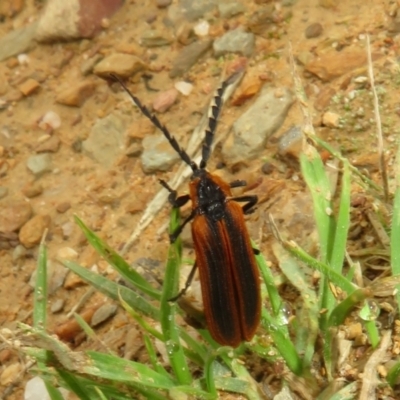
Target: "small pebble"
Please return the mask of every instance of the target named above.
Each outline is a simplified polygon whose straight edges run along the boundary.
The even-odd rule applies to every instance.
[[[321,35],[323,31],[323,28],[321,24],[319,23],[313,23],[306,28],[305,33],[305,37],[308,38],[315,38]]]
[[[28,79],[19,85],[18,84],[18,89],[20,90],[23,95],[28,96],[37,90],[40,86],[39,82],[31,78],[28,78]]]
[[[156,6],[159,8],[165,8],[169,6],[172,2],[172,0],[156,0]]]
[[[50,398],[44,382],[42,378],[41,378],[37,376],[28,381],[25,386],[24,397],[22,397],[26,400],[28,399],[31,400],[49,400]]]
[[[183,81],[178,81],[180,82],[176,82],[174,86],[179,92],[185,96],[187,96],[191,93],[193,89],[193,85],[187,82]]]
[[[29,56],[27,54],[23,53],[17,56],[18,63],[21,65],[25,65],[29,64],[30,60]]]
[[[21,243],[27,248],[31,248],[38,244],[39,244],[45,229],[49,228],[51,221],[51,217],[48,215],[36,215],[31,219],[23,225],[19,233],[19,239]]]
[[[56,207],[56,211],[59,213],[64,213],[71,208],[71,204],[68,202],[60,202]]]
[[[21,190],[25,197],[26,196],[28,198],[33,198],[39,195],[43,192],[43,188],[41,184],[39,182],[35,181],[33,182],[27,183]]]
[[[0,375],[0,384],[4,387],[10,385],[16,378],[22,369],[21,363],[17,362],[16,362],[5,367],[2,371]]]
[[[69,247],[62,247],[64,248],[60,248],[57,252],[57,259],[68,260],[73,261],[77,259],[78,255],[78,254],[73,248]]]
[[[274,167],[271,163],[267,162],[262,165],[261,170],[263,174],[267,175],[272,173],[274,169]]]
[[[204,20],[195,25],[193,29],[195,34],[200,37],[203,37],[208,35],[209,33],[210,26],[208,22]]]
[[[49,127],[54,130],[60,127],[61,125],[61,119],[59,115],[55,112],[50,110],[51,111],[46,112],[40,120],[38,124],[39,127],[44,130],[48,130]]]
[[[162,113],[166,111],[176,102],[178,95],[178,91],[174,88],[166,91],[162,92],[154,99],[153,104],[153,109],[158,112]]]
[[[42,175],[43,173],[51,170],[51,157],[49,153],[41,153],[43,154],[34,155],[29,157],[26,164],[28,169],[35,175],[38,176]]]
[[[17,261],[18,259],[22,259],[27,253],[27,251],[25,247],[23,245],[19,244],[14,248],[12,255],[12,257],[13,261]]]
[[[322,117],[322,122],[323,126],[324,126],[332,128],[337,128],[339,125],[340,120],[340,116],[337,114],[333,112],[328,112],[325,112]]]
[[[56,299],[51,305],[51,311],[53,314],[58,312],[62,311],[63,308],[65,304],[65,301],[62,299]]]
[[[118,307],[114,304],[111,304],[107,303],[103,305],[93,314],[93,316],[91,320],[91,327],[95,327],[105,321],[116,313]]]

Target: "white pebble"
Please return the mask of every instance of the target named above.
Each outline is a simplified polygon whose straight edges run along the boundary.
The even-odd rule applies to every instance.
[[[30,60],[29,56],[26,54],[22,53],[17,56],[18,63],[21,65],[25,65],[29,64]]]
[[[57,258],[63,260],[70,260],[72,261],[77,259],[78,255],[78,254],[75,250],[70,247],[62,247],[64,248],[60,248],[57,252]]]
[[[186,96],[187,96],[191,93],[193,89],[193,85],[187,82],[183,81],[178,81],[180,82],[176,82],[174,86],[180,93]]]
[[[24,394],[24,400],[51,400],[46,388],[44,381],[39,377],[35,377],[31,379],[26,383]]]
[[[46,128],[51,127],[53,130],[59,128],[61,125],[61,119],[59,115],[55,112],[53,111],[49,111],[44,114],[39,123],[39,127],[43,129],[48,129]]]
[[[207,36],[209,33],[210,26],[208,22],[204,20],[202,21],[200,21],[194,28],[194,33],[198,36],[200,37]]]

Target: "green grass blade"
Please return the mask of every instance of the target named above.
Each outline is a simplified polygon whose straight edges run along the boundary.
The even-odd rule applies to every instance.
[[[293,373],[297,375],[301,375],[303,369],[303,365],[301,360],[296,350],[294,345],[290,339],[287,328],[287,325],[282,325],[278,324],[274,317],[268,313],[267,309],[262,309],[262,318],[261,322],[263,327],[267,330],[273,339],[274,344],[276,347],[279,353],[285,361],[288,367]]]
[[[392,220],[390,241],[391,239],[391,261],[392,275],[400,275],[400,253],[399,249],[400,239],[400,146],[399,144],[397,152],[395,170],[395,189]],[[400,308],[400,285],[398,285],[396,297],[398,310]]]
[[[64,400],[64,398],[59,390],[56,388],[45,379],[44,381],[46,389],[51,399],[52,400]]]
[[[77,395],[80,400],[91,400],[90,390],[88,390],[88,385],[81,382],[81,379],[73,374],[60,369],[57,369],[58,374],[65,383],[68,389]]]
[[[356,285],[349,281],[346,277],[330,268],[327,264],[319,261],[309,255],[294,242],[283,241],[282,244],[286,250],[295,257],[304,262],[311,267],[316,270],[320,271],[331,282],[337,286],[349,295],[357,289],[358,289],[357,285]]]
[[[168,257],[161,299],[160,312],[161,316],[160,321],[164,337],[164,341],[171,366],[180,384],[187,385],[193,381],[189,370],[184,352],[180,342],[179,331],[175,321],[176,302],[172,303],[168,300],[175,296],[178,291],[179,274],[179,270],[181,258],[181,242],[179,237],[169,248]],[[170,227],[170,232],[174,232],[179,225],[179,209],[173,208],[171,212]]]
[[[311,146],[307,146],[307,154],[303,153],[300,158],[302,173],[305,180],[310,191],[313,201],[314,216],[320,240],[320,252],[322,262],[327,263],[330,259],[333,244],[331,240],[335,229],[335,221],[331,214],[332,210],[330,182],[326,174],[324,166],[320,157],[315,148]]]
[[[303,354],[303,367],[309,367],[311,363],[314,354],[315,344],[318,334],[318,321],[319,315],[318,300],[315,291],[311,289],[309,284],[300,268],[299,264],[277,243],[273,247],[274,253],[278,260],[280,268],[292,285],[299,290],[303,304],[301,308],[298,307],[299,313],[296,320],[301,321],[297,326],[296,339],[296,349],[298,354]]]
[[[343,170],[341,190],[340,203],[334,238],[333,245],[334,250],[331,255],[329,265],[335,272],[341,273],[345,256],[347,239],[348,232],[350,224],[350,174],[349,163],[345,162],[343,166]]]
[[[130,266],[123,258],[88,228],[76,215],[75,217],[75,221],[82,230],[88,241],[103,258],[131,284],[151,297],[159,300],[161,295],[160,291],[156,290],[149,282],[133,269]]]
[[[370,289],[361,288],[363,289],[358,289],[354,291],[336,306],[330,315],[329,320],[329,326],[338,326],[344,323],[345,318],[349,315],[351,311],[363,301],[371,295]]]
[[[154,370],[160,374],[167,376],[165,377],[169,377],[169,374],[161,364],[158,359],[157,354],[149,336],[145,334],[144,336],[144,340],[147,351],[149,358]]]
[[[269,301],[270,301],[273,312],[276,317],[281,313],[282,300],[276,287],[272,273],[265,260],[264,256],[260,253],[257,255],[255,255],[256,261],[267,289]],[[253,248],[257,248],[254,242],[252,241]]]
[[[46,310],[47,302],[47,252],[45,244],[41,243],[39,250],[35,287],[34,294],[33,324],[35,328],[42,329],[46,328],[46,322],[47,314]]]
[[[398,383],[400,375],[400,362],[397,362],[389,371],[386,378],[390,386],[393,387]]]
[[[109,297],[118,301],[119,295],[134,309],[156,320],[160,318],[159,310],[143,297],[125,286],[119,285],[100,275],[87,269],[72,261],[63,261],[63,264],[78,275],[87,282],[93,286],[99,291]]]

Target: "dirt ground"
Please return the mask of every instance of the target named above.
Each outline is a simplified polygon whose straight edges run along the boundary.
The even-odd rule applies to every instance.
[[[209,49],[182,77],[170,78],[171,64],[184,45],[179,42],[172,26],[167,24],[168,8],[157,7],[155,1],[127,2],[114,15],[104,22],[104,29],[93,38],[38,44],[26,53],[27,57],[12,57],[0,62],[0,186],[1,190],[0,213],[19,216],[25,224],[37,215],[29,230],[19,226],[7,235],[0,236],[0,327],[14,330],[18,321],[31,323],[33,294],[32,283],[38,255],[38,241],[44,228],[48,227],[47,244],[52,275],[48,326],[52,330],[67,320],[67,315],[89,289],[81,280],[65,272],[57,262],[57,257],[73,259],[114,279],[116,275],[87,244],[72,217],[77,215],[117,250],[121,250],[137,225],[146,206],[160,190],[158,179],[171,179],[178,164],[163,172],[144,173],[140,157],[142,140],[148,128],[139,113],[130,111],[130,101],[119,87],[92,73],[83,76],[82,67],[87,60],[97,56],[105,57],[117,51],[133,54],[143,59],[148,67],[146,74],[152,77],[148,85],[159,92],[148,90],[140,72],[127,85],[144,104],[151,104],[160,93],[172,88],[176,81],[190,81],[194,88],[188,96],[179,95],[178,100],[165,112],[157,115],[178,138],[183,140],[198,123],[226,67],[244,59],[239,54],[216,58]],[[393,165],[398,143],[400,104],[397,94],[400,83],[398,1],[355,1],[299,0],[275,2],[275,18],[266,28],[256,32],[256,50],[247,57],[246,76],[257,82],[254,97],[250,96],[237,107],[227,101],[221,117],[221,129],[227,129],[252,104],[260,89],[260,82],[273,87],[293,87],[288,58],[290,42],[311,105],[317,134],[340,150],[380,185],[373,105],[366,77],[365,48],[366,33],[370,34],[376,82],[380,95],[385,149],[389,171],[389,183],[393,182]],[[293,208],[309,213],[310,203],[296,157],[284,152],[279,154],[282,135],[292,126],[303,122],[297,104],[291,107],[280,128],[268,141],[257,157],[234,166],[224,164],[220,148],[213,154],[209,167],[228,180],[246,179],[263,200],[256,213],[249,218],[249,228],[253,238],[259,238],[264,212],[272,212],[291,238],[306,247],[312,247],[308,239],[314,227],[309,219],[295,220]],[[97,121],[106,117],[116,109],[130,117],[122,147],[112,163],[97,161],[81,148]],[[164,264],[169,240],[163,227],[168,221],[169,205],[165,205],[124,256],[130,263],[141,259],[158,268]],[[213,10],[210,37],[214,39],[236,26],[245,25],[250,16],[270,2],[246,2],[246,11],[230,18],[223,18]],[[13,16],[5,13],[0,24],[0,37],[38,18],[43,8],[43,2],[23,4]],[[125,346],[128,318],[121,309],[98,330],[116,346],[119,350]],[[69,106],[56,101],[65,89],[76,87],[83,79],[92,88],[77,105]],[[141,46],[139,39],[151,26],[172,39],[169,45],[154,47]],[[353,249],[380,246],[368,222],[364,220]],[[12,364],[18,373],[24,365],[15,353],[0,347],[0,373]],[[28,168],[30,156],[50,154],[50,164],[45,172],[36,175]],[[105,301],[102,295],[93,294],[78,311],[89,313]],[[274,260],[268,253],[272,235],[264,235],[261,244],[262,251],[275,269]],[[8,398],[21,399],[27,375],[24,375]],[[60,127],[42,121],[48,111],[54,111],[60,120]],[[21,86],[30,76],[39,86],[32,91]],[[96,346],[80,338],[73,338],[83,348]],[[126,148],[135,145],[136,151],[127,154]],[[11,383],[4,379],[1,392]],[[28,212],[22,204],[31,205]]]

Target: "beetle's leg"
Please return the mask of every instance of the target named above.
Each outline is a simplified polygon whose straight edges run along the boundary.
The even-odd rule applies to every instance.
[[[160,179],[159,181],[162,186],[169,191],[169,193],[168,200],[173,207],[178,208],[182,207],[185,204],[190,200],[190,196],[188,195],[177,196],[177,191],[172,189],[167,183],[166,181]]]
[[[232,188],[243,187],[247,185],[247,182],[243,180],[236,180],[229,183],[230,188]]]
[[[237,202],[247,202],[247,204],[243,205],[242,209],[244,214],[249,214],[255,211],[254,205],[258,202],[258,197],[255,195],[248,195],[246,196],[234,197],[230,199]]]
[[[189,274],[184,287],[180,291],[176,296],[170,299],[169,300],[169,301],[174,302],[178,300],[182,295],[184,295],[190,286],[193,280],[197,266],[196,262],[195,262]]]

